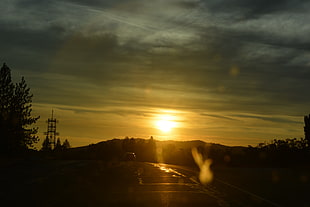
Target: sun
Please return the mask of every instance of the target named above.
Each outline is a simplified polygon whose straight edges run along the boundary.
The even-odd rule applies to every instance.
[[[163,132],[169,132],[174,128],[176,127],[176,122],[174,122],[170,116],[162,116],[156,123],[156,127]]]

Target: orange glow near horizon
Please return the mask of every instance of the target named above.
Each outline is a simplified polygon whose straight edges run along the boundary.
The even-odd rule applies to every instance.
[[[159,115],[157,119],[155,124],[157,129],[158,129],[163,132],[166,133],[170,132],[173,128],[177,127],[176,117],[169,115]]]

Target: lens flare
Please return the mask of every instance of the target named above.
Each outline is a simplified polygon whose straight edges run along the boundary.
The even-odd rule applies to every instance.
[[[212,182],[213,178],[213,173],[210,168],[212,161],[213,160],[209,159],[204,160],[202,155],[198,152],[197,148],[193,148],[192,150],[192,154],[195,161],[198,166],[199,166],[200,170],[199,179],[201,183],[205,185],[211,182]]]

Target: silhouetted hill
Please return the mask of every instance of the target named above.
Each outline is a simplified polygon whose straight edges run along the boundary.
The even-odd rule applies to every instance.
[[[231,147],[218,144],[204,142],[200,140],[184,141],[173,141],[175,140],[160,141],[151,139],[131,138],[124,139],[115,139],[104,141],[86,146],[71,148],[64,152],[57,153],[56,157],[63,159],[94,159],[103,160],[109,162],[116,162],[124,159],[124,154],[127,152],[135,152],[138,161],[157,162],[161,162],[173,164],[190,165],[195,165],[191,152],[192,148],[198,148],[205,158],[207,158],[214,153],[225,152],[233,150],[236,151],[241,151],[247,149],[244,147]]]
[[[160,141],[151,139],[131,138],[127,138],[123,139],[114,139],[100,142],[96,144],[92,144],[87,146],[72,148],[65,151],[53,154],[60,159],[86,159],[101,160],[110,163],[118,162],[124,160],[127,152],[132,152],[136,154],[136,161],[153,162],[157,162],[181,165],[196,166],[192,156],[192,149],[197,148],[198,152],[202,155],[204,159],[212,159],[213,163],[213,166],[243,166],[252,167],[261,166],[272,167],[301,166],[309,166],[309,151],[303,149],[297,150],[295,148],[288,151],[275,150],[271,151],[266,148],[234,146],[228,146],[212,143],[207,143],[200,140],[184,141],[173,141],[175,140]]]

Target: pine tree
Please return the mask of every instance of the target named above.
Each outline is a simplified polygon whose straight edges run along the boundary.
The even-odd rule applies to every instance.
[[[59,138],[57,138],[56,144],[54,150],[55,151],[61,151],[63,147],[62,148],[61,142]]]
[[[43,151],[47,152],[52,150],[51,144],[48,137],[45,137],[47,138],[43,141],[41,151]]]
[[[12,105],[12,100],[14,92],[14,86],[11,79],[11,72],[9,68],[7,67],[5,63],[4,63],[2,68],[0,70],[0,135],[2,144],[0,146],[0,150],[3,151],[8,151],[9,145],[9,141],[8,137],[9,137],[12,130],[9,123],[10,121],[10,116]]]
[[[65,141],[63,143],[62,148],[65,150],[70,148],[71,147],[69,142],[66,138]]]
[[[31,104],[33,95],[30,93],[30,89],[27,85],[23,76],[20,82],[14,85],[11,79],[11,72],[9,68],[4,64],[0,71],[0,104],[1,102],[0,111],[0,130],[1,142],[4,144],[1,144],[0,151],[5,152],[14,152],[26,149],[29,147],[33,147],[33,144],[38,142],[38,137],[34,135],[37,133],[38,128],[32,128],[28,129],[29,126],[35,123],[40,118],[31,116],[32,108],[31,110],[32,105]]]

